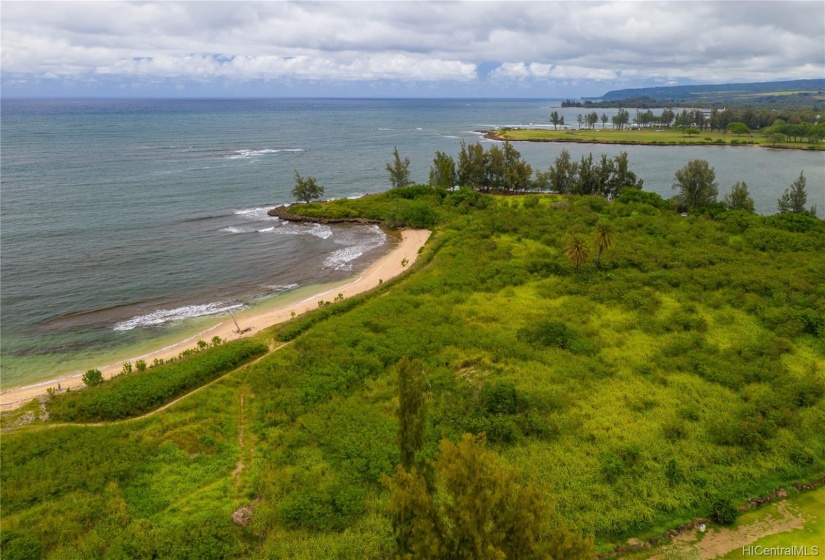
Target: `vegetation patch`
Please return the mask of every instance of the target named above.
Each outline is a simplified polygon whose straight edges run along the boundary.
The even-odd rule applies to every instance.
[[[265,353],[268,349],[266,345],[248,340],[239,340],[208,349],[184,359],[145,370],[118,376],[107,382],[90,386],[80,391],[72,391],[54,396],[47,405],[51,418],[56,421],[77,422],[94,422],[118,420],[141,415],[168,402],[192,389],[199,387],[223,374],[236,368],[248,361]]]

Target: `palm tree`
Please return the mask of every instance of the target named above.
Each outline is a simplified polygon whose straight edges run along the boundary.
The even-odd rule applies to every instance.
[[[575,271],[578,272],[580,265],[585,263],[589,257],[589,248],[585,242],[582,239],[575,235],[571,235],[571,238],[564,253],[575,263]]]
[[[599,269],[602,252],[608,250],[613,244],[613,228],[609,223],[603,222],[598,222],[596,226],[597,235],[594,241],[594,243],[598,251],[596,263],[596,268]]]

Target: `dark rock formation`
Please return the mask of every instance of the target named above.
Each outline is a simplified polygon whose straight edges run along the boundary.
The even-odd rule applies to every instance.
[[[276,217],[282,220],[298,222],[326,224],[345,223],[351,223],[367,225],[370,224],[379,224],[384,223],[380,220],[361,218],[330,218],[306,216],[297,215],[290,212],[292,206],[282,206],[271,209],[267,213],[269,216]]]

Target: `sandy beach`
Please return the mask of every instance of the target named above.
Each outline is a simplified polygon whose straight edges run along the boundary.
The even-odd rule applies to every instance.
[[[216,335],[225,340],[234,340],[242,337],[255,335],[263,329],[272,325],[289,320],[293,314],[298,315],[317,308],[320,300],[331,301],[341,293],[345,299],[364,292],[378,286],[380,280],[388,280],[408,269],[418,256],[418,252],[430,236],[431,231],[407,229],[401,232],[402,240],[392,251],[374,263],[349,283],[320,291],[300,301],[239,319],[239,325],[245,332],[238,334],[233,320],[227,316],[222,322],[195,336],[153,352],[98,368],[107,379],[121,371],[123,363],[140,359],[150,362],[155,359],[166,359],[177,356],[183,350],[195,347],[198,339],[209,341]],[[81,380],[82,372],[33,385],[9,389],[0,393],[0,410],[9,410],[19,407],[37,397],[45,394],[49,388],[57,388],[59,383],[62,389],[84,387]]]

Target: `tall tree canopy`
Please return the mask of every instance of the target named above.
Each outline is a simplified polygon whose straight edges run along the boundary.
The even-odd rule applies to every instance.
[[[410,160],[406,157],[402,160],[399,154],[397,147],[395,147],[393,152],[394,158],[393,162],[386,164],[386,168],[390,175],[390,183],[393,188],[401,187],[413,184],[409,173]]]
[[[806,212],[805,206],[807,202],[806,183],[806,179],[801,171],[799,176],[783,194],[778,200],[777,206],[780,213],[788,213],[786,212],[799,213]],[[810,209],[811,214],[816,214],[816,207]]]
[[[750,197],[747,185],[745,182],[736,182],[733,186],[730,193],[724,196],[723,202],[727,210],[744,210],[750,212],[754,212],[754,200]]]
[[[295,184],[291,194],[298,200],[305,202],[310,202],[311,200],[320,198],[324,193],[324,187],[317,184],[315,178],[311,177],[303,178],[296,169],[295,174]]]
[[[393,522],[398,550],[397,558],[408,559],[504,560],[509,559],[528,560],[533,559],[582,560],[591,558],[595,553],[591,541],[563,529],[550,529],[550,508],[542,492],[533,485],[520,486],[515,481],[515,472],[504,465],[495,453],[486,449],[486,437],[466,434],[457,445],[443,439],[440,448],[440,455],[433,465],[435,479],[430,490],[424,478],[414,470],[408,471],[399,465],[393,478],[387,480],[391,495],[388,505],[388,512]]]
[[[451,188],[456,185],[457,181],[456,165],[452,157],[440,151],[437,151],[430,169],[429,182],[431,186],[447,189]]]
[[[695,209],[704,207],[716,201],[718,193],[718,185],[715,180],[715,170],[704,160],[692,160],[683,167],[675,172],[675,178],[672,189],[679,191],[678,202],[688,209]]]

